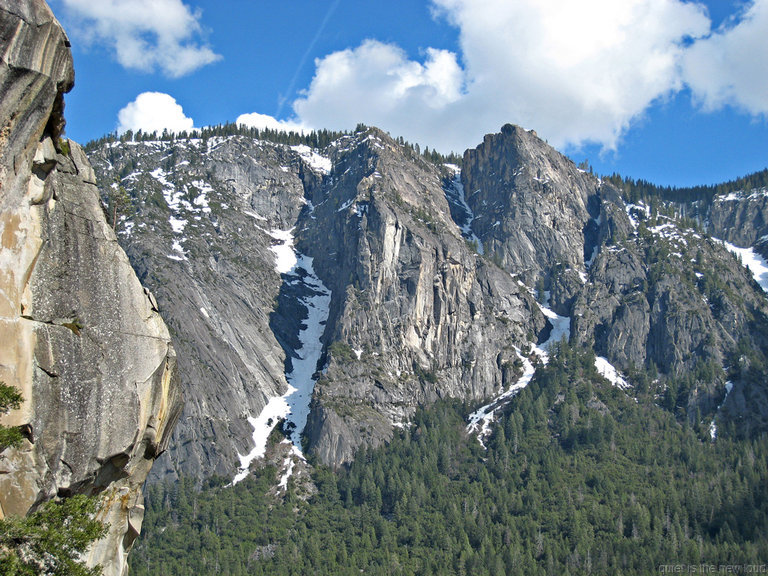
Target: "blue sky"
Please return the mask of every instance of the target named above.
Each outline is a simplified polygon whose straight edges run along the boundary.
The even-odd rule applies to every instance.
[[[76,88],[67,98],[68,136],[82,143],[110,132],[130,128],[177,130],[234,121],[272,127],[351,129],[359,122],[381,127],[392,134],[445,152],[473,147],[508,121],[529,128],[575,160],[588,159],[598,173],[615,172],[672,186],[720,182],[768,167],[768,0],[579,0],[400,0],[394,3],[375,0],[51,0],[50,5],[69,33],[75,58]]]

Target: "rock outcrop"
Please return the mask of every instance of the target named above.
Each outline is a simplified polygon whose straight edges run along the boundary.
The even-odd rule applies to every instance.
[[[692,230],[681,230],[670,224],[646,228],[638,234],[601,252],[590,272],[590,282],[575,302],[573,312],[573,333],[575,340],[595,346],[595,351],[609,358],[622,370],[647,367],[651,363],[663,374],[678,376],[695,370],[698,365],[710,362],[721,367],[711,384],[723,384],[726,374],[722,369],[727,363],[726,359],[741,339],[755,344],[752,334],[754,322],[766,312],[764,296],[754,289],[751,277],[735,258],[720,245]]]
[[[40,0],[0,0],[0,49],[3,61],[0,77],[0,230],[2,241],[0,267],[0,379],[23,392],[24,405],[4,418],[3,424],[23,426],[27,437],[20,448],[7,450],[0,456],[0,514],[22,514],[52,498],[80,493],[101,495],[100,518],[110,524],[108,536],[89,550],[89,564],[102,564],[106,575],[121,575],[127,570],[125,557],[140,529],[143,515],[142,486],[155,459],[165,448],[181,407],[181,396],[169,334],[151,295],[142,287],[104,217],[93,170],[79,145],[63,139],[63,96],[73,85],[74,77],[68,39],[46,4]]]
[[[280,260],[294,248],[312,261],[312,273],[332,295],[319,338],[322,352],[304,436],[305,446],[321,461],[335,466],[351,459],[359,446],[382,443],[420,407],[445,397],[477,402],[492,397],[519,377],[520,355],[548,336],[548,323],[534,297],[570,320],[572,342],[592,348],[626,374],[650,373],[659,389],[693,375],[701,381],[679,393],[690,414],[710,414],[719,406],[739,348],[764,349],[765,299],[743,267],[723,247],[671,217],[655,216],[626,204],[617,188],[578,168],[531,132],[507,125],[464,156],[462,168],[435,165],[376,128],[338,137],[322,149],[267,142],[232,128],[234,135],[102,143],[89,152],[109,203],[125,189],[132,203],[116,215],[119,237],[143,281],[154,291],[170,322],[184,380],[189,383],[187,409],[156,479],[187,475],[233,474],[252,444],[250,419],[287,388],[286,375],[302,354],[301,332],[308,315],[301,301],[300,268],[282,276]]]
[[[482,145],[465,153],[462,177],[468,208],[473,212],[472,229],[489,258],[546,296],[554,312],[571,318],[571,341],[590,347],[625,373],[649,373],[661,388],[682,382],[678,404],[687,406],[688,417],[711,413],[722,399],[727,379],[736,382],[735,389],[754,388],[758,397],[759,383],[743,380],[731,369],[742,350],[765,350],[768,315],[766,300],[747,270],[719,243],[688,227],[682,219],[652,214],[647,210],[627,205],[615,187],[583,171],[538,138],[535,133],[506,125],[499,134],[486,136]],[[699,206],[669,205],[664,212],[698,216],[709,232],[746,247],[765,234],[765,195],[760,190],[718,198],[703,216]],[[755,420],[765,421],[764,413]]]
[[[612,186],[577,168],[574,163],[542,141],[534,132],[506,124],[498,134],[487,135],[481,145],[465,153],[462,168],[462,180],[467,204],[474,214],[472,229],[483,245],[485,254],[502,267],[521,279],[526,285],[551,292],[551,306],[559,314],[568,316],[571,302],[583,283],[582,277],[602,244],[626,237],[632,230],[618,191]]]
[[[392,426],[407,423],[417,407],[445,397],[477,401],[491,396],[511,383],[517,350],[528,351],[529,343],[545,327],[545,320],[528,291],[513,278],[483,258],[466,243],[451,216],[444,189],[445,174],[375,128],[338,143],[333,169],[323,188],[312,198],[315,209],[299,231],[299,248],[314,257],[316,271],[334,294],[325,338],[330,350],[326,371],[316,384],[307,436],[310,448],[323,462],[336,464],[349,461],[360,444],[375,445],[391,436]]]
[[[768,234],[768,189],[757,189],[715,197],[706,215],[706,228],[713,236],[742,247],[750,247],[765,239]]]

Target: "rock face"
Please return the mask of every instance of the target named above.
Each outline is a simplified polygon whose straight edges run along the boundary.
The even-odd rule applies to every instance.
[[[117,214],[119,237],[143,283],[152,290],[170,328],[179,357],[179,371],[185,386],[185,407],[169,449],[152,472],[153,480],[174,479],[178,473],[202,479],[212,474],[234,475],[241,455],[250,451],[252,429],[247,417],[259,414],[270,397],[282,394],[286,390],[284,345],[289,348],[299,319],[282,318],[276,308],[283,281],[275,268],[274,237],[293,228],[306,199],[301,173],[306,170],[311,180],[311,171],[295,150],[239,137],[190,141],[133,143],[124,147],[105,147],[90,154],[107,200],[122,186],[132,202]]]
[[[550,306],[560,315],[571,317],[571,340],[591,348],[626,373],[645,372],[661,378],[662,387],[695,374],[690,390],[683,385],[679,403],[688,405],[688,415],[711,413],[722,399],[726,380],[739,380],[732,367],[741,350],[766,350],[766,295],[758,290],[748,271],[720,244],[671,217],[651,216],[649,211],[627,205],[616,188],[580,170],[529,131],[506,125],[499,134],[486,136],[482,145],[465,153],[462,174],[467,206],[474,214],[472,229],[483,245],[487,256],[529,285],[549,293]],[[716,199],[703,220],[710,233],[748,247],[766,233],[764,218],[766,199],[763,191],[753,191]],[[759,383],[743,381],[735,385],[737,390],[747,387],[762,398]],[[686,215],[697,214],[697,206],[676,206],[675,211]],[[753,415],[757,421],[766,421],[766,414]]]
[[[325,462],[336,464],[350,460],[359,444],[377,444],[391,435],[392,425],[407,422],[417,406],[428,404],[443,396],[477,401],[492,395],[510,383],[517,349],[527,352],[529,341],[545,327],[545,320],[526,289],[467,245],[451,216],[444,188],[446,175],[376,129],[372,129],[346,142],[339,142],[334,159],[334,169],[320,193],[312,198],[316,207],[299,234],[301,248],[315,258],[316,270],[334,295],[325,336],[330,352],[326,371],[317,383],[307,434],[310,449]]]
[[[727,365],[726,357],[743,338],[754,346],[753,323],[765,313],[764,297],[751,286],[752,280],[746,270],[721,246],[695,232],[660,225],[600,252],[590,272],[590,282],[575,302],[573,312],[573,333],[577,340],[594,345],[596,352],[606,356],[623,370],[654,365],[661,373],[676,376],[695,370],[700,363],[713,362],[721,367]],[[724,382],[725,374],[721,369],[713,384]]]
[[[51,498],[79,493],[102,495],[101,518],[110,524],[109,535],[90,550],[88,563],[104,565],[104,574],[118,575],[126,572],[125,556],[139,532],[143,515],[142,486],[157,455],[165,449],[182,404],[175,367],[176,358],[168,332],[149,293],[141,286],[102,211],[93,170],[80,147],[61,138],[63,94],[72,87],[74,78],[68,40],[44,1],[0,1],[0,35],[3,66],[0,72],[0,234],[3,240],[0,261],[0,379],[19,388],[25,399],[23,407],[4,418],[4,425],[23,425],[28,434],[22,446],[0,455],[0,513],[21,514]]]
[[[485,254],[502,267],[517,276],[527,285],[551,292],[553,309],[561,315],[568,315],[570,303],[583,282],[580,278],[589,266],[601,244],[628,236],[631,228],[618,191],[610,185],[579,169],[568,159],[539,139],[534,132],[506,124],[499,134],[488,135],[480,146],[465,153],[462,172],[462,180],[468,205],[474,214],[472,229],[483,244]]]
[[[753,246],[768,236],[768,189],[763,188],[755,190],[743,190],[724,195],[716,196],[699,217],[704,220],[707,231],[713,236],[742,247]],[[696,212],[689,207],[689,212]]]
[[[185,412],[162,467],[157,467],[155,478],[171,478],[176,474],[233,474],[251,446],[249,416],[258,415],[268,400],[286,390],[285,371],[300,354],[299,334],[306,312],[297,302],[296,287],[276,269],[276,251],[292,229],[297,250],[314,260],[314,271],[333,295],[322,341],[325,350],[306,434],[309,448],[323,461],[334,465],[349,460],[360,443],[378,444],[420,406],[443,396],[478,400],[495,393],[510,379],[516,347],[525,350],[546,323],[528,291],[493,264],[486,262],[466,244],[450,214],[444,191],[445,170],[430,164],[376,129],[337,140],[325,150],[275,144],[241,136],[167,142],[135,142],[100,146],[89,154],[102,182],[120,181],[102,191],[107,200],[121,185],[132,199],[131,209],[118,220],[119,236],[140,276],[156,295],[174,335],[181,374],[188,385]]]
[[[300,267],[281,275],[290,244],[311,262],[312,272],[332,296],[315,344],[321,346],[303,445],[322,462],[336,466],[351,459],[358,447],[387,441],[395,427],[407,422],[416,408],[446,397],[476,403],[494,396],[520,376],[520,359],[549,334],[549,325],[534,297],[570,320],[571,341],[594,349],[627,375],[644,374],[663,395],[667,387],[679,387],[678,405],[709,418],[722,402],[726,380],[734,382],[734,397],[762,398],[760,385],[736,373],[740,350],[766,350],[767,302],[746,270],[722,246],[671,217],[653,216],[644,207],[627,205],[616,188],[583,171],[527,130],[507,125],[464,156],[462,169],[428,163],[410,148],[373,127],[314,148],[266,142],[240,132],[203,139],[108,142],[93,147],[89,155],[102,183],[102,198],[111,203],[125,191],[132,203],[116,215],[119,237],[137,271],[167,313],[188,391],[186,412],[155,479],[237,472],[240,456],[252,448],[250,419],[287,388],[286,375],[301,357],[308,310],[300,304]]]

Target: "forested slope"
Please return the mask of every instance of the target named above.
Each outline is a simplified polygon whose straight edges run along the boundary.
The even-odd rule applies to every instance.
[[[485,448],[465,431],[466,406],[446,402],[419,413],[410,427],[395,436],[389,446],[361,451],[350,466],[335,472],[318,466],[312,474],[319,491],[306,501],[296,496],[291,482],[286,493],[273,491],[275,470],[267,467],[234,488],[215,482],[198,494],[189,481],[172,488],[155,485],[148,495],[144,537],[132,556],[132,574],[383,574],[652,574],[662,565],[758,565],[768,557],[768,503],[764,497],[768,471],[768,448],[764,437],[734,442],[724,429],[716,442],[680,422],[653,395],[640,393],[636,400],[595,373],[593,354],[562,344],[554,358],[512,402]]]

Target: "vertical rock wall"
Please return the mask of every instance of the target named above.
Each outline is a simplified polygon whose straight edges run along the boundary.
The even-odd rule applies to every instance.
[[[102,495],[101,518],[110,524],[109,535],[90,550],[89,564],[103,564],[106,576],[126,573],[125,557],[140,529],[143,512],[141,487],[157,455],[163,451],[181,408],[181,393],[175,373],[175,357],[168,331],[150,294],[143,289],[102,213],[93,171],[79,146],[61,139],[63,124],[63,94],[73,87],[74,77],[68,39],[43,0],[0,0],[0,230],[0,380],[21,389],[25,402],[21,409],[6,416],[2,424],[23,426],[27,437],[20,448],[0,454],[0,515],[21,514],[53,497],[81,493]]]

